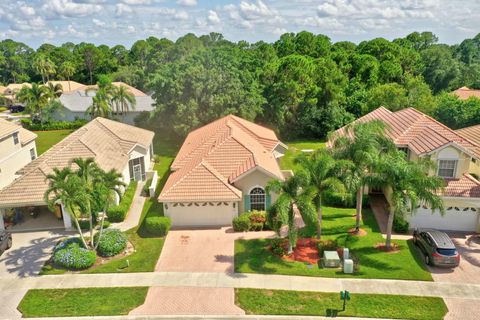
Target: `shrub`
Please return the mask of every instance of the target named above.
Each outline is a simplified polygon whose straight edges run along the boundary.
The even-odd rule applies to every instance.
[[[255,231],[260,231],[265,229],[267,220],[266,216],[266,212],[264,211],[252,210],[254,211],[249,212],[248,214],[251,224],[250,230]]]
[[[397,233],[407,233],[409,229],[409,222],[407,221],[402,217],[397,215],[394,216],[393,225],[393,230]]]
[[[287,254],[287,251],[286,246],[287,246],[286,242],[288,241],[287,239],[275,238],[273,239],[272,239],[270,243],[272,252],[276,255],[281,256],[283,256]]]
[[[326,251],[336,251],[338,246],[337,242],[334,240],[326,240],[322,239],[320,240],[316,240],[317,242],[317,248],[319,257],[323,257],[323,252]]]
[[[127,242],[127,236],[118,229],[107,229],[102,232],[98,245],[97,250],[99,254],[104,257],[109,257],[114,256],[118,254],[125,249]],[[94,237],[95,242],[97,242],[99,238],[99,232]]]
[[[147,217],[145,221],[145,227],[148,233],[155,235],[162,236],[163,236],[167,235],[168,231],[169,231],[171,226],[171,222],[170,218],[166,217],[155,216],[153,217]]]
[[[149,178],[146,182],[144,186],[142,191],[145,196],[149,197],[150,195],[149,189],[152,183],[152,178]]]
[[[6,107],[0,107],[0,112],[4,112],[5,111],[9,109]]]
[[[244,213],[239,216],[234,218],[232,221],[232,225],[235,232],[242,232],[249,231],[251,227],[251,223],[249,215]]]
[[[79,225],[81,230],[89,230],[90,226],[90,221],[87,219],[82,219],[78,220]]]
[[[348,193],[344,194],[329,192],[325,192],[323,197],[323,201],[325,206],[337,207],[346,208],[356,208],[356,195]],[[363,209],[369,207],[369,199],[368,195],[363,195],[362,204]]]
[[[43,123],[43,124],[39,123],[35,123],[29,118],[25,118],[20,120],[23,127],[29,130],[36,131],[59,130],[69,129],[71,130],[80,128],[88,122],[87,120],[79,119],[72,121],[55,121]]]
[[[79,270],[88,268],[94,264],[96,259],[96,255],[95,252],[84,248],[79,238],[69,238],[62,241],[54,248],[53,259],[54,264],[72,270]]]
[[[122,222],[125,218],[130,208],[135,192],[137,185],[137,181],[132,181],[127,188],[120,201],[119,205],[113,207],[108,209],[107,214],[109,222]]]
[[[106,220],[104,220],[103,223],[103,228],[105,229],[109,227],[111,225],[110,221]]]

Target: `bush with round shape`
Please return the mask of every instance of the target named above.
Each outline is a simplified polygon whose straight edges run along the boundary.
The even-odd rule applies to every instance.
[[[57,265],[65,268],[71,270],[79,270],[88,268],[94,264],[96,259],[96,255],[95,252],[84,248],[79,238],[69,238],[59,243],[54,249],[53,258],[53,263]]]
[[[117,255],[125,249],[127,242],[127,238],[125,234],[118,229],[107,229],[102,232],[99,241],[99,233],[95,234],[94,239],[95,243],[99,242],[97,248],[98,254],[104,257],[109,257]]]
[[[232,225],[235,232],[244,232],[249,231],[251,227],[251,223],[250,218],[248,214],[243,214],[239,216],[234,218],[232,221]]]
[[[153,235],[162,236],[168,235],[167,234],[170,229],[171,225],[171,219],[167,217],[163,217],[157,216],[155,217],[147,217],[145,221],[145,227],[147,231],[148,232]]]

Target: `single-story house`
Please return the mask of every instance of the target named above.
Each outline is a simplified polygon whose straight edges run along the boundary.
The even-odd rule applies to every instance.
[[[472,89],[465,86],[464,86],[452,92],[452,94],[456,95],[459,99],[464,100],[469,99],[467,98],[473,97],[480,98],[480,90],[476,89]]]
[[[3,119],[0,119],[0,190],[18,177],[17,172],[18,171],[37,157],[36,145],[35,141],[38,136],[34,133],[21,127],[21,126]]]
[[[429,174],[441,176],[445,181],[445,187],[441,195],[447,212],[443,216],[424,205],[419,206],[413,214],[405,216],[410,224],[410,228],[434,228],[444,230],[473,232],[480,229],[480,182],[478,178],[480,174],[480,138],[472,139],[475,134],[470,134],[468,129],[455,131],[415,109],[409,108],[394,112],[381,107],[356,120],[360,122],[369,121],[375,119],[384,121],[389,127],[387,133],[394,142],[399,150],[405,152],[407,159],[415,162],[418,158],[428,157],[438,165],[436,171]],[[384,194],[387,202],[389,190],[378,190],[372,189],[367,191],[371,193],[380,192]],[[345,126],[335,132],[342,135],[345,131]],[[478,128],[470,131],[476,131],[480,132]]]
[[[53,172],[53,168],[64,168],[72,165],[72,159],[79,157],[84,158],[93,157],[98,165],[106,171],[114,169],[121,173],[125,182],[145,180],[147,171],[152,167],[151,161],[153,153],[152,141],[154,136],[153,132],[111,120],[98,117],[72,133],[43,154],[24,167],[18,172],[20,176],[0,191],[0,228],[3,228],[3,220],[1,216],[13,211],[13,208],[37,208],[46,219],[30,219],[29,223],[34,227],[43,223],[43,228],[54,227],[64,227],[69,230],[72,226],[69,214],[65,214],[65,209],[60,203],[55,213],[59,221],[54,220],[54,214],[48,212],[44,198],[44,194],[48,187],[47,175]]]
[[[85,113],[92,103],[92,98],[95,94],[95,90],[99,88],[95,85],[90,86],[86,85],[83,85],[74,89],[67,91],[67,87],[62,84],[64,92],[59,99],[63,106],[54,116],[55,119],[61,121],[73,121],[77,119],[83,119],[90,120],[91,116]],[[136,102],[135,108],[131,108],[122,114],[116,114],[114,111],[113,118],[121,122],[129,124],[134,124],[134,120],[141,112],[150,112],[154,110],[154,101],[152,97],[133,87],[121,82],[113,82],[113,86],[124,86],[128,88],[128,91],[134,95]]]
[[[276,195],[267,193],[265,189],[268,182],[273,179],[284,180],[287,173],[282,171],[279,166],[279,158],[283,156],[287,148],[277,137],[273,131],[251,122],[233,115],[229,115],[193,131],[188,135],[171,166],[172,172],[158,198],[159,202],[163,203],[165,215],[171,218],[173,226],[215,226],[230,225],[233,218],[246,211],[255,210],[266,210],[275,199]]]

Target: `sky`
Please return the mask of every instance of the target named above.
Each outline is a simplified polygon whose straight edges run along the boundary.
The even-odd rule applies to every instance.
[[[414,31],[433,31],[442,43],[454,44],[480,33],[480,0],[407,0],[403,1],[387,0],[200,0],[35,0],[14,1],[0,0],[0,40],[9,38],[26,43],[35,48],[45,42],[57,45],[66,42],[88,42],[111,45],[122,44],[128,47],[135,41],[149,36],[164,37],[174,40],[189,32],[199,35],[215,32],[222,33],[226,39],[233,41],[245,40],[251,42],[262,40],[270,42],[277,40],[282,33],[306,30],[327,35],[334,41],[351,41],[355,42],[380,37],[391,39],[402,37]]]

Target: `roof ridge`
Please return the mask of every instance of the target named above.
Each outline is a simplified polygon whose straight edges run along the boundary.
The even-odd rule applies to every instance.
[[[99,118],[110,121],[114,122],[116,122],[102,117],[98,117],[93,120],[90,122],[97,121],[95,122],[101,124],[101,126],[111,133],[117,138],[121,141],[125,141],[133,143],[138,143],[134,141],[122,138],[117,134],[114,132],[103,123],[101,122]]]
[[[228,116],[237,124],[260,139],[265,139],[271,141],[275,141],[279,140],[273,139],[262,137],[261,137],[253,131],[251,130],[240,122],[235,115],[231,114]],[[256,125],[258,124],[251,122]]]
[[[209,171],[219,180],[233,192],[237,195],[239,191],[240,193],[242,192],[233,186],[228,182],[228,178],[225,177],[220,173],[212,166],[206,161],[205,160],[200,163],[202,165]]]
[[[461,135],[454,130],[450,128],[442,123],[431,117],[425,114],[422,115],[428,119],[429,119],[433,121],[448,131],[452,133],[458,137],[466,141],[467,141],[475,146],[479,146],[478,144],[473,142],[466,138]],[[441,136],[448,140],[445,136],[439,133]]]

